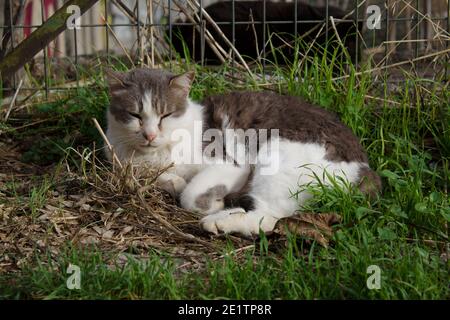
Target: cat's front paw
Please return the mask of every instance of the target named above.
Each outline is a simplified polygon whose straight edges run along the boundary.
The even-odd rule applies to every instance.
[[[206,216],[200,220],[200,224],[203,229],[209,232],[213,233],[217,235],[220,233],[239,233],[246,236],[251,236],[252,232],[249,227],[246,223],[246,219],[247,213],[241,208],[232,209],[224,210],[218,213]]]
[[[163,174],[158,177],[157,182],[157,186],[162,189],[166,191],[175,197],[179,195],[185,188],[187,184],[185,180],[181,177],[173,174]]]

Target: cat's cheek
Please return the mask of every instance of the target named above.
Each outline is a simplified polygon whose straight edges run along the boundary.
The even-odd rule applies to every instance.
[[[163,131],[172,131],[179,127],[180,127],[180,123],[177,122],[174,118],[170,117],[164,119],[163,120],[160,125],[160,130]]]
[[[126,129],[135,133],[139,133],[142,131],[141,126],[140,126],[138,121],[133,120],[129,122],[125,125],[125,127]]]
[[[168,144],[167,140],[161,132],[159,132],[157,136],[151,143],[152,146],[155,147],[160,147],[165,145]]]

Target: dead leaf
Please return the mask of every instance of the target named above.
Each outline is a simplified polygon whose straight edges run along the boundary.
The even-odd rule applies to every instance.
[[[80,207],[83,212],[83,210],[85,211],[89,211],[91,208],[92,207],[88,204],[82,204]]]
[[[63,200],[62,203],[64,206],[68,208],[72,208],[74,206],[74,202],[69,200]]]
[[[282,235],[286,235],[287,231],[301,237],[316,240],[321,246],[327,247],[329,243],[329,239],[333,236],[333,230],[332,226],[341,222],[341,217],[335,213],[300,213],[297,215],[282,219],[278,221],[273,232]]]
[[[121,232],[122,235],[124,235],[130,232],[133,228],[132,226],[126,226],[126,228],[125,226]]]
[[[36,241],[36,243],[39,247],[44,248],[46,245],[45,241],[44,241],[41,239],[40,239]]]
[[[92,229],[96,231],[99,235],[101,235],[105,232],[105,228],[104,230],[103,228],[98,226],[94,226]]]
[[[80,242],[80,243],[85,244],[95,244],[99,243],[99,239],[96,237],[90,235],[86,237],[81,239]]]
[[[106,223],[105,224],[105,229],[107,230],[111,229],[111,228],[114,223],[114,221],[110,221]]]
[[[114,234],[114,231],[110,230],[109,231],[105,231],[102,235],[102,239],[111,239]]]

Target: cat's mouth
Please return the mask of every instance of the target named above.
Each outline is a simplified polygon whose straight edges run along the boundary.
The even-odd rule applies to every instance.
[[[146,149],[153,148],[157,148],[159,145],[152,144],[151,142],[148,142],[140,144],[140,147]]]
[[[149,143],[145,144],[141,144],[140,146],[144,148],[154,148],[158,147]]]

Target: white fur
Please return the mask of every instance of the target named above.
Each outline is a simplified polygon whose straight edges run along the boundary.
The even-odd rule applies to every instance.
[[[304,191],[295,196],[291,195],[312,183],[318,183],[317,178],[326,185],[331,184],[327,174],[333,177],[341,177],[351,183],[358,183],[358,170],[368,164],[356,162],[332,162],[326,159],[326,151],[323,145],[311,143],[304,143],[280,139],[278,145],[268,144],[261,146],[257,157],[259,162],[255,165],[249,194],[254,200],[255,209],[248,212],[241,208],[223,209],[223,202],[213,206],[204,213],[209,214],[200,221],[205,230],[215,233],[222,232],[237,232],[245,235],[256,234],[261,230],[265,232],[271,231],[278,219],[294,215],[311,195]],[[169,117],[163,121],[157,136],[150,147],[146,145],[138,119],[134,120],[125,125],[117,122],[108,111],[108,125],[107,136],[121,161],[133,160],[137,164],[145,162],[153,166],[166,167],[173,163],[171,152],[181,142],[171,139],[176,129],[186,130],[192,138],[189,142],[195,156],[202,158],[202,135],[195,134],[195,123],[203,120],[203,107],[189,100],[185,113],[179,117]],[[210,165],[194,164],[176,164],[170,171],[161,175],[158,182],[168,191],[178,194],[184,189],[180,198],[181,204],[184,208],[196,210],[195,199],[210,188],[222,184],[226,186],[228,193],[239,191],[246,181],[250,170],[248,165],[238,167],[228,164],[214,164]],[[153,130],[156,117],[151,106],[151,93],[147,93],[143,102],[144,107],[143,126]],[[227,116],[223,118],[222,129],[224,130],[232,127]]]
[[[161,124],[161,130],[158,129],[158,133],[157,137],[151,144],[151,146],[146,146],[146,141],[142,134],[142,130],[138,120],[134,119],[126,124],[117,121],[109,111],[107,115],[108,125],[106,135],[119,159],[124,162],[131,161],[136,164],[146,163],[152,166],[163,168],[173,164],[172,153],[172,149],[181,141],[172,141],[172,133],[179,128],[188,131],[194,138],[194,123],[197,121],[203,121],[203,107],[189,100],[185,113],[178,117],[168,117],[163,120]],[[179,176],[185,180],[189,180],[201,169],[201,165],[197,164],[182,164],[169,169],[170,173]],[[151,93],[147,93],[144,97],[143,102],[143,124],[144,128],[153,126],[155,122],[159,123],[159,119],[154,113],[153,109],[150,104]],[[193,152],[201,154],[201,143],[196,142],[193,138],[191,148]],[[167,175],[162,177],[164,183],[167,182]],[[111,154],[107,152],[108,157],[111,159]],[[179,181],[175,184],[180,185]]]
[[[205,168],[195,176],[194,176],[180,196],[180,202],[182,207],[187,209],[201,211],[195,204],[196,199],[207,190],[218,185],[224,185],[226,188],[228,193],[238,192],[243,187],[247,180],[250,169],[248,166],[243,166],[239,167],[231,164],[220,164],[216,165],[211,165]],[[222,198],[222,202],[216,202],[216,206],[202,213],[208,214],[216,212],[222,209],[224,204]]]
[[[142,100],[143,110],[142,109],[143,119],[143,128],[144,132],[149,133],[157,134],[157,138],[152,143],[156,144],[160,143],[158,139],[161,139],[161,133],[158,127],[160,119],[160,116],[156,113],[154,108],[152,106],[151,101],[151,92],[146,92]]]
[[[261,175],[261,169],[266,165],[270,165],[274,158],[265,159],[264,163],[256,165],[249,195],[253,198],[255,209],[246,213],[242,208],[227,209],[205,217],[201,220],[201,224],[205,230],[215,233],[222,232],[237,232],[245,235],[258,234],[260,229],[265,232],[271,231],[277,220],[294,214],[312,196],[305,191],[299,193],[297,197],[291,195],[311,183],[318,183],[314,173],[324,185],[331,185],[327,173],[332,177],[341,177],[351,183],[356,183],[358,179],[358,172],[360,168],[367,165],[359,162],[332,162],[325,159],[326,151],[324,147],[318,144],[297,142],[281,139],[279,146],[279,170],[272,175]],[[231,214],[236,211],[241,213]]]

